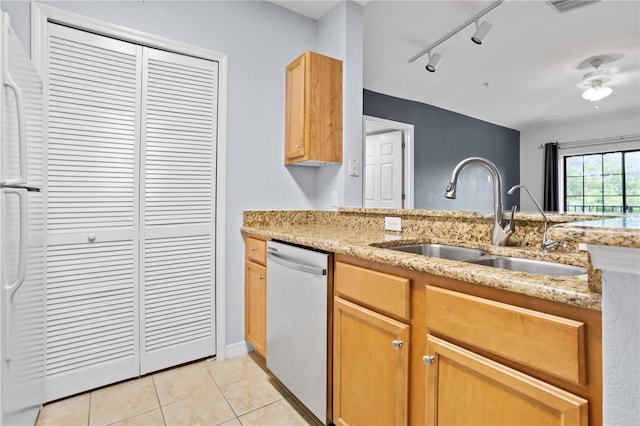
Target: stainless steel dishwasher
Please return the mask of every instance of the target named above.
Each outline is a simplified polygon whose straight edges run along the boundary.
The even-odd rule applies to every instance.
[[[267,367],[317,418],[326,424],[328,420],[327,409],[327,376],[328,308],[329,304],[328,271],[329,254],[278,242],[271,241],[267,242],[267,318],[266,329],[267,351],[266,361]]]

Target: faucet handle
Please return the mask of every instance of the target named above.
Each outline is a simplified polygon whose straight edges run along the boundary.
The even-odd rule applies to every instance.
[[[515,206],[512,206],[510,219],[508,225],[508,229],[510,233],[513,233],[515,230],[514,216],[517,209],[517,205],[513,205]]]

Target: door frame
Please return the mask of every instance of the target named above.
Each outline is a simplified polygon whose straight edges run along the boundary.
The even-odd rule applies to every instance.
[[[388,131],[402,131],[404,145],[402,162],[403,178],[403,191],[405,198],[403,201],[403,209],[414,209],[414,125],[412,124],[385,119],[373,116],[363,115],[363,134],[362,149],[363,155],[362,162],[363,166],[362,169],[363,177],[362,181],[363,201],[364,206],[364,194],[366,194],[366,176],[363,176],[366,172],[364,165],[366,161],[364,154],[366,150],[367,124],[372,124],[381,127]]]
[[[216,192],[215,249],[215,319],[216,359],[221,360],[226,359],[225,304],[225,269],[226,175],[227,114],[228,63],[228,55],[165,38],[85,16],[39,3],[31,2],[31,52],[32,62],[45,81],[48,81],[47,56],[47,23],[50,21],[126,41],[218,62],[218,112],[216,154]],[[48,117],[48,92],[46,84],[44,90],[44,102],[45,116]]]

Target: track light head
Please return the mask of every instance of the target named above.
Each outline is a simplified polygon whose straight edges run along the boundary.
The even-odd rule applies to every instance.
[[[476,20],[476,25],[477,29],[471,38],[471,40],[475,43],[479,45],[481,45],[487,35],[491,29],[492,28],[492,24],[487,21],[485,21],[480,25],[478,27],[478,23]]]
[[[426,68],[427,71],[431,72],[435,72],[436,68],[438,64],[441,59],[441,55],[439,53],[435,53],[432,55],[429,51],[428,53],[429,57],[429,61],[425,68]]]

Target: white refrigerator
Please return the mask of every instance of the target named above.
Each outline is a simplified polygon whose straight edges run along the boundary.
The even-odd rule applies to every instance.
[[[0,114],[1,118],[0,153],[0,275],[1,282],[0,301],[0,425],[33,425],[42,404],[45,362],[45,323],[44,319],[45,299],[44,274],[44,200],[46,196],[43,162],[45,129],[43,110],[42,81],[10,26],[9,15],[2,12],[0,24]]]

